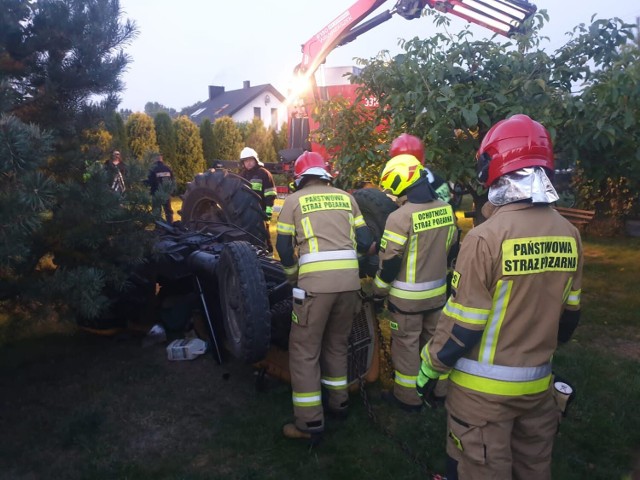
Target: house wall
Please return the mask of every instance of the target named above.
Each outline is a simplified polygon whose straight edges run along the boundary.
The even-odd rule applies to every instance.
[[[235,122],[251,122],[254,117],[254,108],[260,108],[260,117],[265,126],[273,128],[278,132],[281,126],[287,119],[286,114],[286,110],[283,103],[278,100],[273,94],[265,93],[258,96],[237,112],[232,117]],[[277,109],[277,119],[272,120],[272,109]],[[269,98],[267,101],[267,95]]]

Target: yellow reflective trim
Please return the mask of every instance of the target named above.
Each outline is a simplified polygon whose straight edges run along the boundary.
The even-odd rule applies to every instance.
[[[316,392],[304,393],[293,392],[292,396],[293,404],[299,407],[309,407],[321,405],[321,391]]]
[[[461,442],[457,436],[450,430],[449,429],[448,435],[452,440],[456,446],[457,449],[461,451],[464,451],[464,449]]]
[[[563,303],[566,303],[567,300],[570,292],[571,291],[571,287],[573,282],[573,278],[570,277],[567,281],[567,282],[563,291]]]
[[[431,357],[429,349],[429,343],[425,344],[425,345],[420,353],[420,358],[426,363],[429,370],[435,371]]]
[[[321,377],[321,383],[325,388],[333,390],[338,390],[345,389],[348,385],[347,376],[343,376],[341,377]]]
[[[413,233],[410,237],[407,251],[406,274],[406,283],[415,283],[416,279],[416,266],[417,262],[418,240],[418,235]]]
[[[278,222],[277,225],[277,233],[290,236],[295,234],[295,226],[291,224],[281,223],[283,222]]]
[[[353,221],[353,225],[356,227],[359,227],[367,225],[364,219],[363,216],[359,215],[360,216],[355,217]]]
[[[404,387],[412,388],[411,387],[415,388],[416,386],[417,375],[413,376],[408,375],[404,375],[395,369],[395,383],[396,383]]]
[[[294,274],[298,271],[298,267],[299,268],[297,264],[294,264],[294,265],[290,267],[285,267],[283,264],[283,269],[285,273],[285,274],[290,275]]]
[[[359,267],[357,259],[355,260],[339,260],[327,261],[315,262],[302,265],[299,270],[300,275],[315,272],[337,270],[353,269],[358,270]]]
[[[500,280],[497,283],[492,302],[493,306],[486,326],[483,332],[479,350],[478,361],[489,364],[493,364],[498,342],[501,327],[504,320],[509,303],[513,282]]]
[[[505,396],[514,396],[534,394],[542,392],[547,390],[552,378],[552,374],[536,380],[521,382],[512,382],[485,378],[465,373],[454,369],[449,376],[449,380],[458,385],[471,390],[483,393]]]
[[[348,195],[339,193],[328,193],[324,194],[312,194],[299,197],[299,202],[302,214],[308,214],[313,212],[329,210],[346,210],[351,211],[352,209],[351,203]]]
[[[581,289],[573,291],[571,291],[566,301],[566,304],[572,306],[579,306],[581,301]]]
[[[412,226],[413,232],[420,232],[443,227],[454,224],[454,216],[451,206],[445,206],[432,209],[412,213]]]
[[[390,329],[392,330],[396,330],[396,332],[399,328],[399,327],[398,323],[393,321],[394,320],[390,320],[389,323]]]
[[[377,274],[374,280],[374,285],[377,287],[382,289],[389,290],[392,284],[384,282]]]
[[[310,219],[308,217],[304,217],[301,221],[302,226],[305,237],[307,239],[309,246],[309,253],[315,253],[319,251],[318,243],[317,239],[314,234]]]
[[[387,240],[383,238],[381,238],[380,242],[380,246],[382,250],[385,250],[387,246]]]
[[[354,227],[355,220],[353,216],[352,212],[349,212],[349,222],[351,227],[350,230],[349,234],[352,245],[354,250],[357,250],[357,244],[355,232],[355,225]],[[364,223],[364,219],[362,224],[367,225]]]
[[[461,322],[476,325],[485,325],[491,310],[466,307],[452,301],[452,297],[451,296],[445,305],[443,312],[447,315]]]
[[[411,300],[421,300],[435,297],[446,293],[446,285],[444,285],[435,289],[422,291],[412,291],[402,290],[392,286],[388,294],[399,298]]]
[[[448,235],[446,243],[446,248],[447,252],[448,252],[453,242],[454,235],[456,231],[456,229],[455,225],[452,225],[449,229]]]
[[[502,244],[502,275],[524,275],[555,271],[561,271],[572,272],[577,270],[578,252],[575,238],[564,236],[544,236],[540,237],[532,237],[504,240]]]
[[[391,241],[399,245],[403,246],[407,241],[407,237],[390,231],[386,229],[383,233],[382,238],[388,241]]]
[[[269,189],[265,191],[264,194],[265,197],[272,196],[277,196],[277,192],[274,190]]]

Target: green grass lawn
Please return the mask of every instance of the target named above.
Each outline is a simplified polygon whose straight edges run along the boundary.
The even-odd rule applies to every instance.
[[[379,400],[380,381],[366,387],[372,410],[380,425],[392,433],[393,440],[373,423],[359,393],[352,394],[352,406],[349,418],[342,422],[328,421],[324,443],[314,449],[282,437],[281,426],[291,419],[290,385],[271,380],[265,392],[256,391],[252,367],[229,362],[220,367],[209,354],[189,362],[167,362],[164,344],[143,348],[137,336],[99,337],[68,331],[5,343],[0,349],[0,479],[252,479],[403,479],[426,478],[425,464],[437,472],[444,469],[444,410],[407,414],[392,410]],[[559,431],[554,450],[553,478],[563,480],[640,478],[631,474],[640,458],[640,350],[640,239],[599,239],[586,235],[582,322],[571,342],[559,349],[554,359],[556,371],[574,384],[578,395]],[[398,445],[403,442],[415,457],[410,456]]]

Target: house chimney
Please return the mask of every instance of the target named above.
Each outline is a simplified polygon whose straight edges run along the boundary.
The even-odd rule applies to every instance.
[[[220,95],[225,92],[225,87],[223,86],[215,86],[211,85],[208,87],[209,91],[209,100],[210,100]]]
[[[244,82],[243,80],[243,88],[246,89],[250,88],[250,82],[249,80],[245,80]]]

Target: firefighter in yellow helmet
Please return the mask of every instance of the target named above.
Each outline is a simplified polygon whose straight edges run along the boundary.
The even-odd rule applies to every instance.
[[[419,394],[430,404],[437,379],[449,371],[449,387],[446,400],[448,479],[549,479],[552,448],[561,413],[555,398],[551,359],[558,344],[568,341],[579,321],[583,257],[579,231],[551,207],[558,197],[548,177],[554,166],[552,143],[548,132],[541,124],[520,113],[494,125],[484,137],[477,155],[478,177],[489,189],[489,201],[483,208],[486,221],[469,232],[462,243],[452,282],[453,293],[444,308],[434,336],[421,352],[422,361],[417,383]]]
[[[391,350],[394,373],[393,391],[382,393],[385,400],[407,411],[419,411],[423,403],[416,393],[416,381],[420,366],[420,350],[433,335],[440,312],[446,301],[448,265],[452,263],[457,251],[458,231],[456,218],[451,206],[438,198],[428,180],[424,167],[414,155],[402,154],[392,158],[386,165],[382,173],[380,183],[383,190],[397,196],[400,207],[388,216],[380,244],[379,257],[380,263],[374,282],[374,301],[380,310],[385,298],[391,315],[390,328],[392,337]]]
[[[368,252],[371,248],[373,240],[357,204],[351,195],[330,185],[331,176],[321,155],[314,152],[305,152],[295,161],[294,170],[296,191],[286,198],[278,218],[276,248],[287,276],[294,285],[292,322],[289,340],[289,359],[295,422],[285,425],[283,432],[286,437],[310,439],[313,444],[320,438],[325,426],[323,404],[330,415],[345,416],[348,408],[347,358],[348,342],[354,317],[360,309],[358,254]]]

